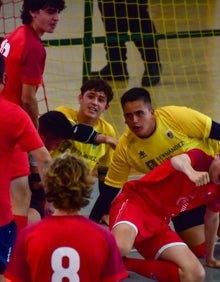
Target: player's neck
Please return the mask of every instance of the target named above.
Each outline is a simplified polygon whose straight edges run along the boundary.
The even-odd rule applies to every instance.
[[[94,118],[94,119],[85,115],[83,112],[79,111],[77,114],[77,121],[78,123],[82,123],[92,126],[92,127],[95,126],[96,122],[97,122],[98,118]]]
[[[77,215],[79,214],[78,210],[73,210],[69,211],[65,210],[55,209],[54,214],[53,212],[53,216],[61,216],[70,215],[72,216]]]

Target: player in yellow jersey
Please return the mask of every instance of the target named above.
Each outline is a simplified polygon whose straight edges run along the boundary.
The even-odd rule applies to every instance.
[[[106,211],[111,202],[125,182],[126,182],[132,168],[141,173],[147,173],[165,160],[175,155],[189,150],[193,148],[198,148],[213,156],[220,150],[220,125],[207,116],[190,108],[177,106],[168,106],[156,109],[153,109],[150,95],[146,89],[142,88],[131,88],[120,98],[126,124],[128,128],[120,138],[113,156],[112,162],[105,179],[105,186],[104,192],[98,198],[90,215],[91,219],[98,221]],[[205,255],[204,232],[204,222],[203,218],[205,210],[205,206],[182,214],[173,220],[175,229],[196,255],[201,256]]]
[[[72,152],[76,151],[73,140],[75,141],[82,142],[85,144],[93,144],[95,147],[102,143],[110,145],[114,150],[117,144],[117,139],[105,135],[100,133],[96,132],[93,127],[85,124],[78,124],[72,125],[63,113],[56,111],[52,110],[41,115],[39,119],[39,133],[46,147],[50,153],[53,158],[60,154],[67,151]],[[43,186],[41,184],[41,180],[39,176],[37,168],[33,159],[30,156],[30,161],[32,165],[32,172],[29,177],[29,181],[31,189],[32,194],[31,201],[28,218],[30,223],[37,221],[44,216],[45,195]]]
[[[57,107],[55,110],[62,112],[68,119],[72,124],[77,124],[81,123],[89,125],[93,127],[95,131],[106,135],[112,137],[116,136],[114,128],[110,124],[100,117],[108,108],[110,102],[113,98],[113,93],[111,88],[108,83],[104,80],[98,78],[94,78],[87,81],[83,84],[81,88],[81,92],[78,97],[79,103],[79,109],[77,110],[64,106]],[[109,166],[112,157],[113,149],[107,144],[101,144],[97,146],[89,144],[85,144],[72,140],[72,142],[64,145],[66,150],[67,147],[76,148],[71,153],[76,153],[84,158],[88,163],[91,169],[95,169],[96,165],[103,168],[101,169],[106,171]],[[62,149],[60,147],[58,154]]]
[[[115,136],[116,136],[114,128],[100,116],[108,109],[110,103],[113,98],[113,92],[109,84],[104,79],[94,78],[87,81],[82,85],[80,94],[79,95],[79,109],[75,110],[66,106],[57,107],[55,110],[65,115],[72,125],[84,124],[89,126],[94,129],[95,132],[101,133],[98,137],[104,136],[108,137],[108,140],[99,140],[98,144],[91,143],[86,145],[86,140],[78,139],[79,135],[83,135],[78,133],[78,137],[74,136],[71,140],[69,137],[68,125],[62,117],[54,113],[49,113],[41,117],[40,118],[40,124],[39,128],[41,136],[42,136],[43,124],[48,128],[50,128],[53,132],[52,141],[54,142],[56,138],[59,142],[55,148],[48,148],[53,158],[66,151],[77,154],[85,159],[93,173],[98,175],[99,183],[99,190],[101,190],[104,184],[104,178],[111,161],[112,156],[116,142]],[[56,136],[62,139],[61,143],[56,137]],[[48,134],[47,136],[47,141],[43,138],[45,142],[48,142]],[[53,130],[53,125],[55,126]]]

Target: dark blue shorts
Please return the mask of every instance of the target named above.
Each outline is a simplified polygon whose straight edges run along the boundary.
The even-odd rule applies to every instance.
[[[10,258],[12,248],[14,244],[16,236],[16,225],[14,220],[8,224],[0,227],[0,274],[3,274],[6,268]]]

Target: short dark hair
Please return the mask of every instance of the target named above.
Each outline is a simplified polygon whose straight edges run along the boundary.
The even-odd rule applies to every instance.
[[[72,125],[69,120],[68,120],[64,114],[58,111],[49,111],[40,116],[39,121],[39,133],[40,135],[44,135],[46,133],[54,137],[54,138],[71,139],[72,135]]]
[[[150,93],[144,88],[139,87],[135,87],[125,92],[121,98],[121,105],[123,110],[126,102],[131,102],[139,100],[143,100],[145,104],[147,104],[151,105],[151,100]]]
[[[30,24],[32,21],[32,16],[30,15],[30,11],[34,12],[35,11],[39,11],[40,9],[44,9],[48,7],[52,7],[58,9],[56,10],[62,11],[65,7],[65,0],[24,0],[23,3],[21,13],[22,24]]]
[[[96,91],[103,91],[105,94],[107,98],[107,103],[108,103],[113,99],[114,95],[111,87],[105,80],[98,78],[93,78],[89,80],[88,80],[82,85],[80,91],[81,89],[81,94],[83,95],[86,91],[94,89]]]

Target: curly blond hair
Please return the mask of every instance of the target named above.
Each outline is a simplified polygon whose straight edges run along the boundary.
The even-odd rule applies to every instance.
[[[94,184],[95,180],[90,171],[89,167],[85,161],[81,158],[76,155],[69,153],[65,153],[54,159],[51,164],[45,172],[44,177],[44,182],[46,193],[46,198],[48,202],[52,202],[56,209],[61,209],[67,211],[73,211],[78,210],[85,206],[89,203],[89,198],[92,191],[92,185]]]

